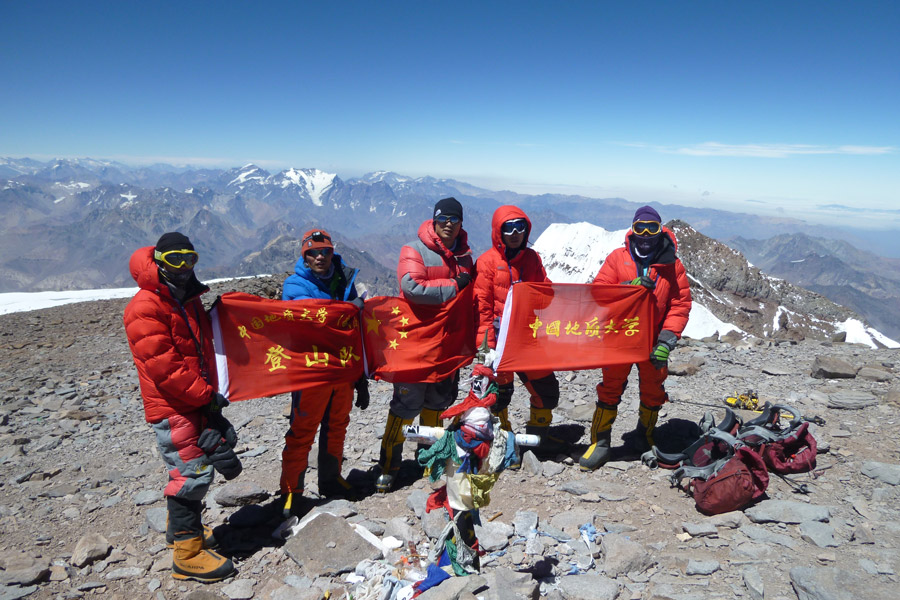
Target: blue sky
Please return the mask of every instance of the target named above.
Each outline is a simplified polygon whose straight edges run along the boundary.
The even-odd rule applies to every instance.
[[[377,1],[288,2],[6,2],[0,3],[0,156],[109,158],[132,164],[163,162],[231,167],[254,162],[266,168],[316,167],[347,178],[376,170],[459,179],[489,188],[535,193],[547,191],[725,208],[848,222],[862,216],[868,224],[900,226],[900,4],[892,1],[664,2],[405,2]]]

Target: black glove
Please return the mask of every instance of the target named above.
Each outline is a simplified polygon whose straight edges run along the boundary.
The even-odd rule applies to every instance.
[[[655,368],[660,369],[667,366],[669,355],[672,350],[676,347],[678,337],[672,332],[668,330],[662,330],[659,335],[656,344],[651,352],[650,361]]]
[[[366,410],[369,405],[370,397],[368,386],[368,380],[363,376],[355,382],[355,388],[357,395],[355,406],[361,410]]]
[[[357,297],[350,301],[350,302],[360,310],[362,310],[364,305],[364,301],[363,298]]]
[[[232,449],[236,449],[238,438],[235,430],[231,423],[223,416],[221,412],[211,413],[208,418],[207,427],[218,431]]]
[[[209,407],[209,412],[212,413],[219,412],[230,404],[229,400],[223,395],[219,393],[214,393],[211,397]]]
[[[232,447],[228,445],[227,440],[217,429],[207,428],[202,431],[198,439],[197,445],[204,451],[214,469],[220,473],[227,480],[231,480],[237,477],[242,471],[242,465]]]
[[[650,290],[653,290],[656,286],[656,282],[650,276],[646,275],[642,275],[628,282],[623,282],[623,284],[628,285],[641,285]]]
[[[462,291],[471,281],[471,276],[467,273],[461,273],[454,278],[456,282],[458,287],[458,291]]]

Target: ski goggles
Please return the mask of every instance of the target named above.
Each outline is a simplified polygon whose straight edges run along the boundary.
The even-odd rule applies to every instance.
[[[326,257],[332,255],[333,251],[331,248],[317,248],[306,251],[305,255],[310,256],[314,258],[321,256],[325,256]]]
[[[638,221],[633,223],[632,230],[635,235],[642,236],[653,236],[658,235],[661,231],[661,223],[656,221]]]
[[[461,218],[459,216],[451,215],[450,216],[446,215],[442,215],[435,217],[435,221],[439,224],[443,225],[449,222],[451,225],[455,225],[460,222],[461,222]]]
[[[161,252],[154,250],[154,259],[161,262],[170,267],[178,269],[184,267],[193,268],[199,259],[198,252],[191,250],[173,250],[165,252]]]
[[[525,219],[516,219],[504,222],[501,227],[501,232],[504,234],[511,235],[525,232],[527,227],[527,223]]]

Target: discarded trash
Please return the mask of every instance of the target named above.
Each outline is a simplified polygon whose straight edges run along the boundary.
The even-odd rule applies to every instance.
[[[300,531],[299,522],[299,518],[296,516],[291,516],[279,525],[272,534],[273,539],[286,540]]]

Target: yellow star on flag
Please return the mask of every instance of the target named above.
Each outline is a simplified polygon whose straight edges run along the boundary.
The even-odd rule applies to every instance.
[[[391,311],[391,314],[395,315],[400,314],[400,310],[399,306],[394,306]]]
[[[398,331],[399,334],[402,340],[407,338],[408,332],[404,331]]]
[[[400,319],[402,326],[407,326],[409,322],[409,318],[405,317],[403,317]]]
[[[381,323],[382,322],[373,316],[365,318],[366,324],[366,332],[368,333],[373,331],[378,334],[378,328]]]
[[[389,343],[391,349],[397,349],[399,344],[398,343],[395,338],[394,340],[390,340]]]

